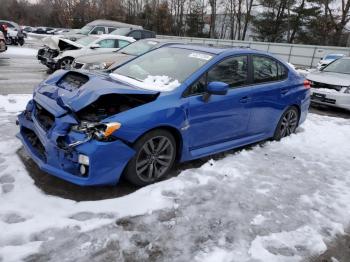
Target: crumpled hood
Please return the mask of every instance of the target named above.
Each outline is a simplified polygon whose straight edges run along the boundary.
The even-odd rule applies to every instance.
[[[345,74],[330,72],[321,71],[317,72],[313,72],[307,75],[307,79],[313,81],[327,84],[332,85],[346,86],[350,86],[350,74]]]
[[[119,63],[119,60],[124,61],[129,60],[127,59],[132,58],[134,57],[129,55],[116,52],[112,52],[108,53],[98,54],[89,55],[85,55],[77,58],[76,61],[82,63],[96,63],[111,62],[113,63],[118,61]]]
[[[72,41],[68,39],[64,39],[56,36],[52,36],[50,37],[46,37],[42,40],[44,45],[50,48],[51,49],[55,49],[60,50],[60,45],[61,47],[63,43],[65,47],[70,46],[77,48],[83,48],[84,46]]]
[[[55,74],[40,85],[34,92],[34,99],[39,99],[42,95],[51,99],[50,103],[55,103],[51,108],[57,107],[57,103],[62,108],[66,109],[68,108],[76,112],[84,108],[98,99],[100,96],[110,94],[136,94],[155,95],[160,92],[143,89],[117,81],[109,77],[109,75],[102,73],[98,75],[84,72],[84,74],[72,71],[67,71],[61,70]],[[81,85],[80,87],[69,90],[69,76],[74,75],[87,77],[87,82]]]

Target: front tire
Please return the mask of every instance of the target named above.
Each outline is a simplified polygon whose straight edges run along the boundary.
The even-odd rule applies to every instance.
[[[67,57],[62,58],[60,61],[59,59],[58,65],[58,69],[60,69],[69,70],[73,62],[73,58]]]
[[[171,169],[175,161],[176,153],[176,143],[174,138],[171,133],[165,130],[154,130],[141,137],[133,146],[136,152],[134,156],[129,162],[126,168],[125,176],[128,181],[138,186],[145,186],[156,182],[164,178]]]
[[[295,132],[296,129],[298,125],[299,117],[299,112],[297,108],[293,106],[287,109],[283,114],[279,122],[275,131],[274,137],[274,141],[275,140],[279,141],[280,140],[284,137],[288,136]]]

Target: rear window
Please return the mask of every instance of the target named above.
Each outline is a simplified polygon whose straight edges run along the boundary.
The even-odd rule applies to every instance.
[[[261,83],[282,80],[288,77],[288,71],[284,65],[283,65],[279,62],[271,58],[264,56],[253,56],[253,73],[254,83]]]

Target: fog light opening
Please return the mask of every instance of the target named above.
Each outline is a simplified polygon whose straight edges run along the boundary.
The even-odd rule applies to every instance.
[[[88,171],[88,167],[82,164],[81,166],[80,164],[80,174],[83,176],[87,176]]]

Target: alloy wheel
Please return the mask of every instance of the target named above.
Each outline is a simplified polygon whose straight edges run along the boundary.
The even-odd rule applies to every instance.
[[[61,61],[60,64],[60,68],[63,69],[70,69],[71,63],[72,65],[72,60],[70,59],[65,59]]]
[[[149,183],[157,180],[165,174],[165,173],[172,164],[174,157],[175,149],[172,143],[168,137],[162,136],[153,137],[146,141],[140,150],[136,160],[136,173],[139,178],[143,181]]]
[[[294,110],[289,110],[284,116],[282,119],[282,121],[280,126],[280,130],[281,138],[284,137],[288,136],[293,133],[296,129],[298,120],[298,115],[296,111]]]

